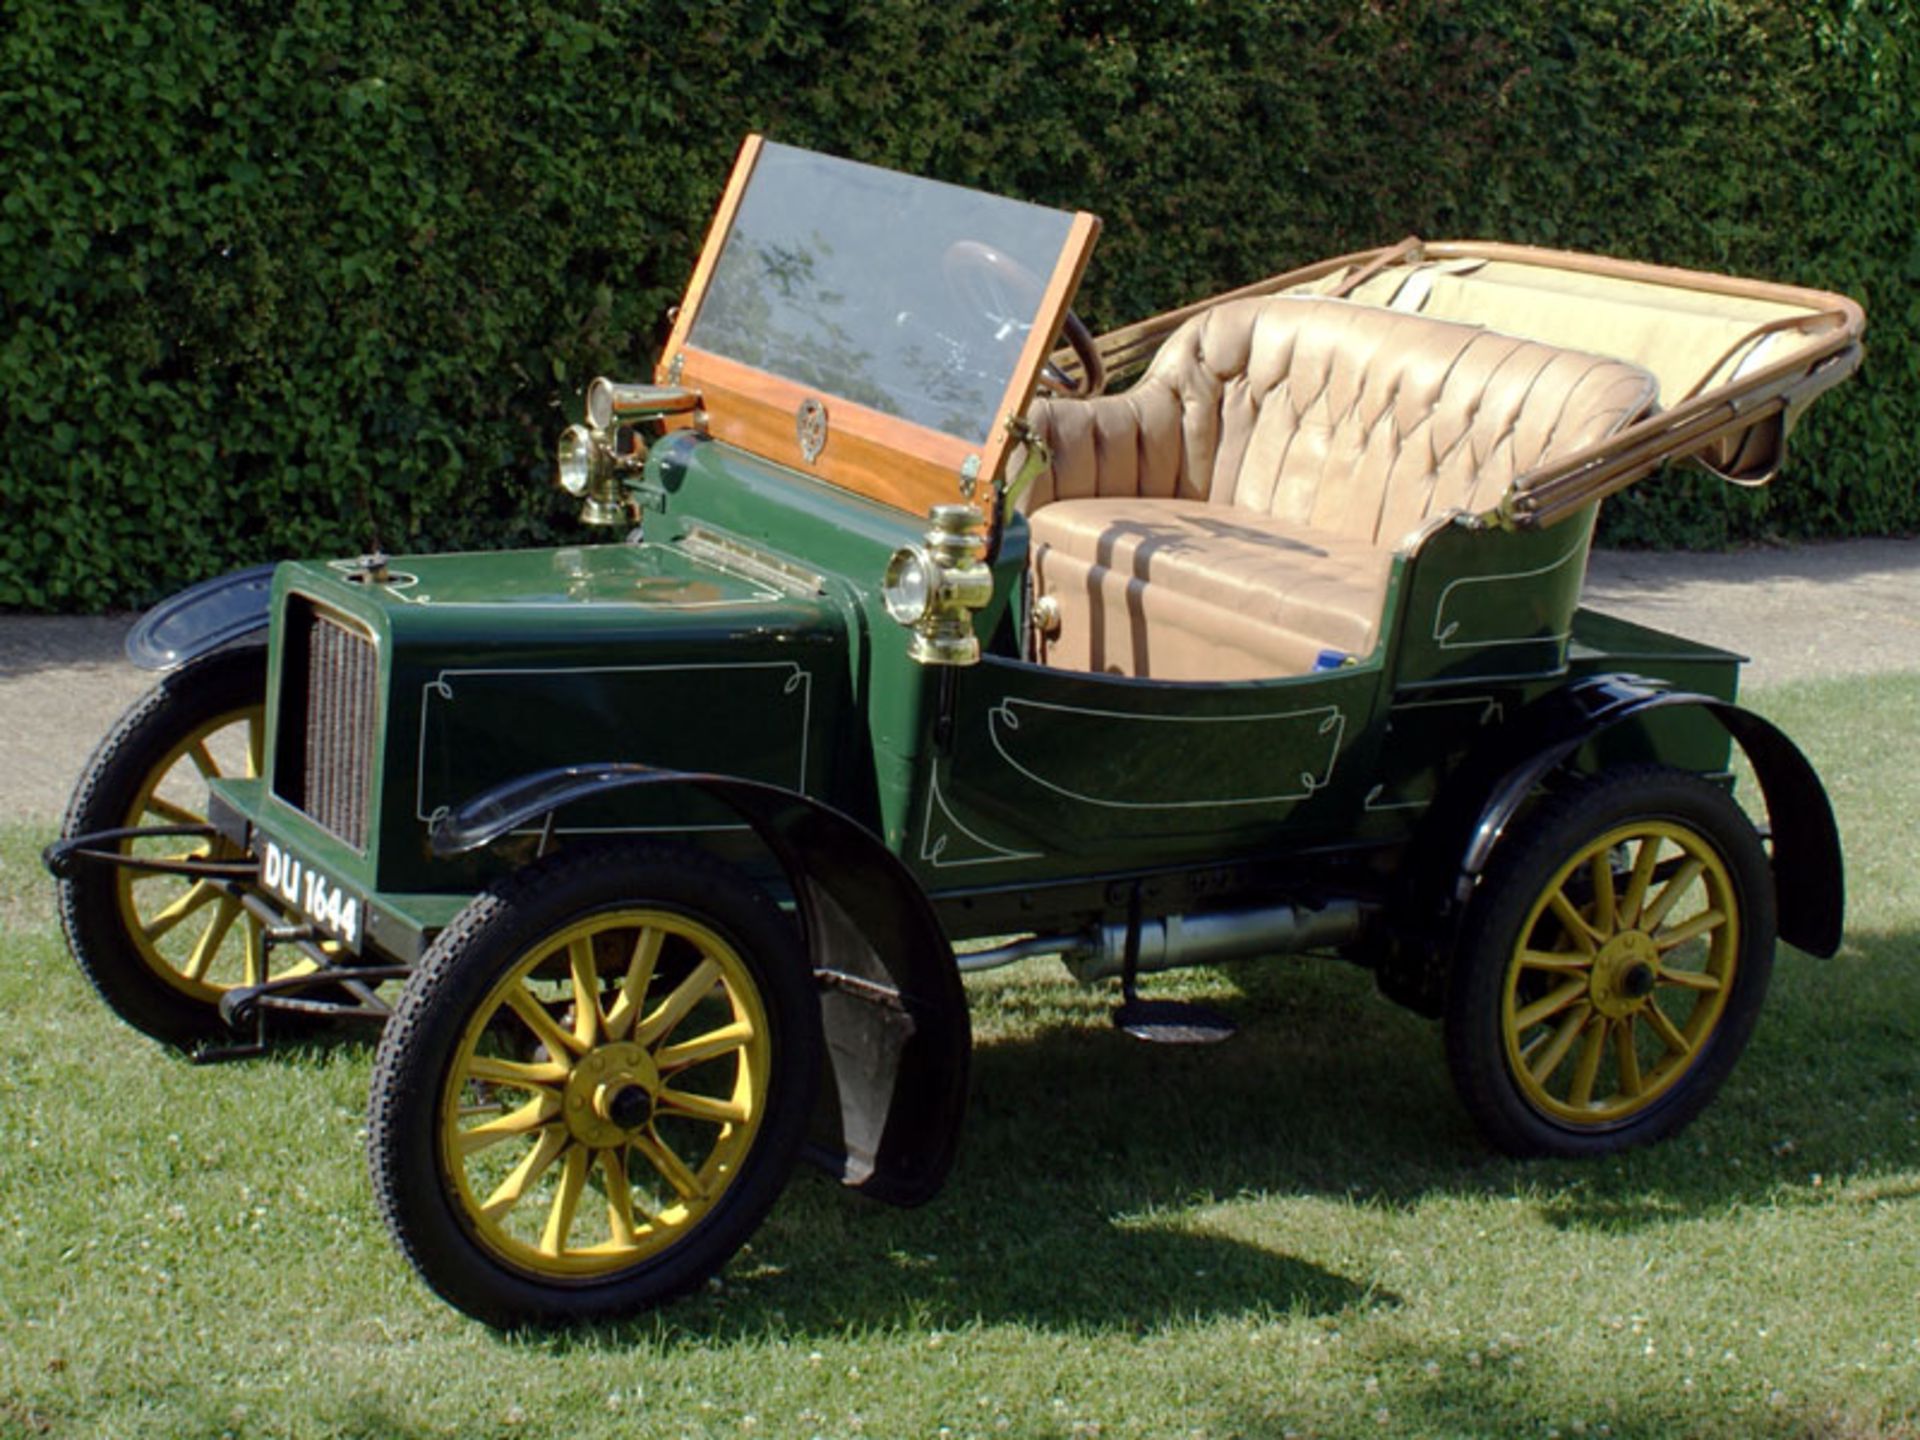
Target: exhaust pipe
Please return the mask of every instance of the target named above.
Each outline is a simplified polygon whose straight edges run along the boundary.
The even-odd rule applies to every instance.
[[[1137,968],[1142,973],[1337,946],[1358,938],[1370,911],[1353,899],[1337,899],[1318,907],[1282,905],[1254,909],[1171,915],[1142,922]],[[1079,933],[1030,937],[955,957],[961,970],[968,973],[995,968],[1039,955],[1058,954],[1076,979],[1085,984],[1123,973],[1128,925],[1115,921]]]

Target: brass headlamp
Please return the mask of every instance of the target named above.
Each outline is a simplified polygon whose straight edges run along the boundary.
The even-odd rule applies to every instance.
[[[617,445],[620,430],[665,415],[695,409],[700,401],[697,392],[679,387],[615,383],[601,376],[589,385],[586,396],[586,423],[570,426],[560,437],[557,454],[557,481],[564,491],[583,500],[581,520],[588,525],[610,526],[630,523],[637,515],[622,486],[622,476],[640,471],[647,454],[645,443],[631,430],[630,448],[622,452]]]
[[[923,664],[970,665],[980,659],[980,645],[973,629],[973,613],[991,601],[993,586],[992,573],[983,562],[987,547],[984,514],[973,504],[934,505],[923,544],[901,547],[890,559],[883,578],[882,593],[890,617],[913,631],[909,652],[913,659]]]

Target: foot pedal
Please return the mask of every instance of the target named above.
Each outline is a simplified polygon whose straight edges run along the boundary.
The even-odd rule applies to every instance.
[[[1154,1044],[1185,1045],[1216,1044],[1232,1038],[1238,1031],[1236,1023],[1222,1013],[1205,1006],[1184,1002],[1163,1000],[1144,1000],[1132,995],[1114,1011],[1113,1024],[1134,1038]]]
[[[1133,885],[1129,899],[1127,936],[1122,969],[1122,1003],[1113,1014],[1113,1024],[1132,1037],[1149,1043],[1179,1045],[1213,1044],[1223,1042],[1238,1032],[1236,1023],[1217,1010],[1186,1002],[1140,999],[1137,988],[1141,910],[1140,885]]]

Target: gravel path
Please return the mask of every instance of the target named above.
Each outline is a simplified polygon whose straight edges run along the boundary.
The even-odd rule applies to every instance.
[[[1920,540],[1874,540],[1722,554],[1603,552],[1593,555],[1585,602],[1598,609],[1753,656],[1743,683],[1752,688],[1796,679],[1920,669]],[[0,617],[0,815],[43,822],[57,820],[87,755],[118,714],[145,690],[153,678],[124,662],[121,645],[133,617]]]
[[[1760,687],[1801,679],[1920,669],[1920,540],[1872,540],[1726,553],[1596,552],[1591,559],[1584,597],[1586,605],[1668,631],[1721,645],[1750,657],[1742,685]]]

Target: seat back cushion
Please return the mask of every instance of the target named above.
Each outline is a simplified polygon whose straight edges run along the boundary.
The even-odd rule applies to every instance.
[[[1025,502],[1030,511],[1057,499],[1119,496],[1202,499],[1264,514],[1283,522],[1388,547],[1437,514],[1492,508],[1533,469],[1602,440],[1647,412],[1657,393],[1653,377],[1637,366],[1512,337],[1474,326],[1331,299],[1287,296],[1230,301],[1192,318],[1168,337],[1140,382],[1123,394],[1090,401],[1038,401],[1029,416],[1052,450],[1052,463]]]
[[[1434,318],[1481,324],[1555,345],[1600,352],[1644,366],[1660,383],[1660,404],[1669,409],[1707,385],[1727,382],[1745,365],[1772,364],[1821,339],[1818,311],[1804,305],[1539,264],[1463,257],[1408,268],[1390,267],[1355,289],[1355,300]],[[1808,323],[1805,331],[1767,328],[1798,317]]]

